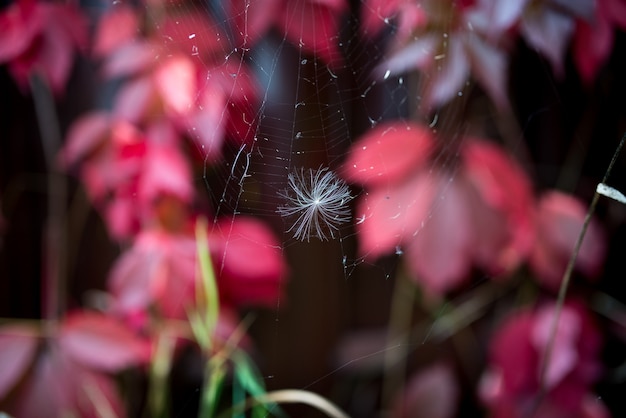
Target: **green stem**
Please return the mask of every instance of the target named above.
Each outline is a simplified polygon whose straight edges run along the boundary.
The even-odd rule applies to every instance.
[[[148,403],[150,411],[152,417],[167,417],[167,408],[168,378],[171,368],[176,339],[176,335],[170,335],[166,328],[163,331],[158,334],[157,339],[156,349],[150,371],[150,377],[148,399]]]
[[[200,418],[210,418],[215,416],[217,411],[217,406],[220,396],[224,379],[226,375],[226,370],[224,360],[219,356],[215,356],[209,360],[206,364],[204,380],[204,384],[201,396],[201,401],[199,415]]]
[[[197,221],[196,230],[196,234],[197,248],[202,287],[202,291],[197,294],[203,293],[203,298],[198,301],[197,308],[205,307],[205,322],[209,345],[218,322],[220,306],[218,289],[215,271],[212,264],[208,245],[207,226],[206,219],[201,218]],[[206,349],[211,347],[202,347]]]

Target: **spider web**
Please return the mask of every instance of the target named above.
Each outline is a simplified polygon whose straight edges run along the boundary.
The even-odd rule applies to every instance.
[[[229,48],[223,50],[223,66],[206,67],[208,81],[214,71],[229,72],[232,77],[257,86],[258,100],[247,97],[242,119],[246,124],[238,131],[242,137],[252,136],[252,140],[246,143],[224,142],[220,161],[205,161],[202,179],[214,210],[215,221],[222,216],[252,215],[267,219],[283,236],[283,249],[298,244],[287,232],[291,226],[277,215],[277,208],[283,203],[289,175],[299,170],[326,168],[335,171],[340,170],[349,147],[366,131],[384,121],[408,119],[420,105],[414,74],[391,77],[387,73],[382,77],[373,74],[374,67],[384,59],[384,42],[365,42],[359,30],[359,21],[355,12],[346,13],[340,23],[340,32],[328,37],[340,47],[328,54],[339,53],[343,56],[331,65],[308,49],[295,43],[282,33],[280,25],[275,25],[259,40],[252,43],[247,38],[246,27],[238,28],[234,20],[248,21],[248,8],[235,16],[225,3],[211,1],[206,5],[192,4],[193,12],[207,15],[217,22],[216,26],[199,33],[196,27],[189,31],[182,25],[175,30],[190,40],[190,56],[202,54],[192,40],[197,39],[199,44],[211,42],[206,38],[223,35]],[[355,257],[353,249],[342,249],[340,261],[345,268],[346,279],[366,257]],[[343,225],[338,242],[355,239],[355,232],[351,225]],[[245,92],[240,85],[234,84],[231,97]],[[352,196],[367,199],[362,190],[354,187]],[[381,17],[390,32],[395,30],[394,23]],[[304,21],[313,17],[302,14],[291,17]],[[435,115],[431,125],[436,130],[439,115]],[[174,4],[183,11],[190,5]],[[455,157],[443,153],[439,159]],[[228,118],[225,108],[220,117]]]
[[[385,59],[385,34],[378,41],[364,40],[359,24],[358,9],[366,4],[357,4],[342,18],[339,33],[333,38],[342,57],[331,65],[323,58],[288,37],[279,25],[273,25],[262,38],[251,42],[244,33],[237,33],[236,21],[248,21],[247,10],[233,16],[226,2],[208,0],[208,3],[173,3],[169,7],[208,16],[215,22],[215,26],[202,31],[181,24],[176,29],[182,37],[189,39],[189,53],[192,57],[202,53],[198,48],[216,35],[224,38],[223,63],[213,67],[205,66],[208,81],[212,72],[223,70],[232,76],[257,85],[258,98],[249,97],[244,100],[241,135],[252,140],[240,142],[226,140],[222,148],[222,158],[215,161],[206,160],[196,180],[210,201],[214,216],[214,225],[223,217],[255,216],[270,225],[280,238],[282,251],[291,266],[286,301],[277,300],[275,310],[268,315],[261,314],[251,332],[260,338],[259,349],[266,356],[262,365],[269,387],[281,388],[292,386],[328,390],[329,378],[355,362],[366,361],[396,347],[373,349],[364,356],[356,356],[338,365],[331,360],[334,347],[343,329],[385,323],[392,291],[392,279],[403,251],[399,246],[387,259],[375,260],[357,251],[358,241],[354,225],[359,219],[354,209],[352,222],[341,225],[336,239],[324,242],[313,239],[304,242],[294,239],[289,222],[276,213],[289,187],[288,176],[300,170],[326,168],[339,173],[349,148],[364,133],[385,121],[409,119],[420,111],[419,79],[413,72],[393,77],[386,73],[377,77],[373,69]],[[437,163],[448,168],[449,184],[454,181],[458,144],[446,144],[435,157]],[[459,126],[447,126],[444,118],[435,113],[427,123],[434,132],[441,128],[455,131]],[[372,301],[371,293],[378,293],[377,313],[364,314],[367,319],[358,318]],[[367,192],[353,185],[351,194],[356,199],[368,199]],[[381,18],[387,36],[397,30],[394,22]],[[244,93],[236,83],[229,99],[234,99]],[[322,357],[303,364],[302,358],[312,354]],[[296,15],[294,19],[310,19],[310,16]],[[488,113],[482,113],[478,118],[489,119]],[[220,117],[228,118],[226,107]],[[432,214],[438,209],[436,203],[431,209]]]

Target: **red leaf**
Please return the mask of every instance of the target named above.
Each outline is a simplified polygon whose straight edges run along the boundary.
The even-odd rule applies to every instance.
[[[312,0],[304,0],[300,1],[286,1],[281,9],[282,17],[279,28],[283,30],[286,36],[294,45],[298,45],[318,57],[332,67],[337,67],[342,63],[343,59],[338,47],[340,34],[339,21],[347,7],[343,0],[335,0],[329,3],[329,7],[321,2]]]
[[[155,198],[164,195],[173,195],[185,202],[189,202],[192,198],[194,193],[191,176],[191,169],[187,160],[181,152],[176,134],[168,123],[153,124],[148,133],[147,151],[144,158],[138,186],[138,198],[143,205],[151,207]]]
[[[480,232],[474,228],[470,198],[469,194],[473,192],[462,178],[448,184],[445,178],[430,177],[438,191],[432,200],[432,204],[427,215],[423,220],[423,227],[415,233],[413,238],[406,251],[408,266],[428,294],[439,296],[450,290],[456,288],[468,276],[472,263],[472,258],[475,242]]]
[[[379,125],[365,134],[361,139],[352,146],[341,174],[347,181],[369,186],[392,184],[402,181],[408,173],[423,166],[430,157],[434,147],[434,139],[430,130],[422,125],[411,123],[392,122]]]
[[[539,405],[541,368],[551,331],[552,322],[555,311],[553,302],[536,311],[526,310],[518,311],[504,321],[494,335],[490,344],[489,357],[490,366],[481,383],[481,396],[494,416],[515,418],[526,416],[534,406],[538,407],[536,416],[543,418],[581,416],[584,400],[599,376],[600,366],[600,335],[583,305],[577,301],[568,300],[563,307],[556,333],[552,356],[547,369],[546,380],[548,387]]]
[[[538,385],[537,378],[539,355],[529,338],[534,326],[534,319],[531,313],[522,311],[516,314],[505,321],[493,337],[489,349],[491,363],[502,377],[501,395],[508,396],[512,394],[530,392],[534,391]]]
[[[148,343],[138,337],[127,328],[110,316],[85,311],[71,314],[62,322],[59,332],[58,341],[61,348],[68,355],[85,366],[111,372],[116,371],[145,362],[150,357],[150,347]]]
[[[223,33],[223,26],[214,22],[210,17],[210,13],[197,13],[192,9],[177,8],[168,12],[161,23],[156,28],[158,36],[157,40],[165,40],[167,49],[170,54],[180,53],[184,56],[198,57],[205,62],[217,61],[222,63],[225,55],[231,48],[227,43],[228,38]]]
[[[534,239],[534,228],[532,216],[533,198],[530,181],[520,166],[498,146],[483,140],[471,138],[464,142],[462,153],[467,176],[479,192],[484,203],[502,215],[506,221],[508,239],[506,243],[502,243],[497,254],[492,254],[490,262],[486,264],[495,271],[500,270],[508,271],[516,266],[529,252]]]
[[[137,237],[132,247],[121,256],[116,263],[109,278],[109,287],[115,298],[115,305],[114,310],[122,314],[134,314],[139,311],[146,310],[153,304],[159,307],[164,315],[169,318],[184,318],[186,314],[185,308],[189,304],[194,302],[194,297],[196,273],[196,240],[184,235],[167,233],[157,229],[142,231]]]
[[[58,94],[62,93],[71,68],[74,50],[84,48],[87,39],[86,22],[84,18],[75,7],[68,5],[43,2],[21,2],[16,2],[0,15],[0,23],[3,35],[7,32],[7,37],[0,38],[0,62],[8,61],[9,69],[16,81],[24,91],[28,89],[29,79],[35,73],[41,74],[53,91]],[[23,35],[23,39],[18,38]]]
[[[411,239],[420,232],[429,216],[437,182],[427,170],[412,175],[403,183],[389,187],[383,187],[375,188],[358,202],[356,216],[356,225],[359,235],[360,251],[362,255],[372,259],[390,252],[403,243],[405,239]]]
[[[605,62],[609,55],[613,46],[614,36],[613,29],[607,20],[598,15],[593,24],[582,21],[577,22],[576,31],[574,35],[573,48],[573,57],[579,72],[583,81],[589,85],[593,82],[598,71]]]
[[[44,16],[39,7],[34,3],[23,1],[14,1],[6,8],[0,12],[0,32],[2,35],[0,38],[0,63],[9,61],[24,53],[27,49],[34,41],[35,36],[41,31],[45,21]]]
[[[182,122],[186,129],[188,134],[200,149],[200,154],[204,157],[206,162],[212,161],[220,157],[225,131],[225,127],[224,118],[229,119],[225,111],[231,106],[227,106],[227,97],[224,91],[212,85],[204,90],[198,106],[186,114]]]
[[[589,21],[580,19],[577,23],[573,46],[574,60],[584,82],[591,84],[595,77],[600,67],[604,64],[611,52],[614,40],[614,25],[622,29],[626,29],[626,4],[621,0],[598,0],[596,3],[596,10],[593,20]],[[590,14],[584,14],[583,17],[587,17]]]
[[[242,45],[248,47],[258,41],[264,36],[281,12],[280,11],[283,6],[283,0],[229,0],[230,6],[230,16],[232,17],[235,27],[235,33]]]
[[[220,292],[229,300],[238,305],[258,305],[275,306],[281,295],[282,285],[286,275],[287,269],[283,259],[279,243],[270,229],[259,221],[252,218],[238,217],[234,220],[228,219],[221,220],[216,226],[209,238],[209,244],[215,264],[215,269],[220,275],[218,281]]]

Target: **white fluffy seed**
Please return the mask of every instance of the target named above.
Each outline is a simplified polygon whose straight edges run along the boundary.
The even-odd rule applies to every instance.
[[[313,237],[323,240],[334,239],[340,225],[347,222],[351,219],[348,203],[352,198],[348,185],[327,168],[313,169],[306,170],[302,168],[288,175],[288,181],[289,189],[279,194],[286,199],[285,205],[278,207],[277,212],[285,218],[294,218],[292,226],[286,231],[293,233],[293,237],[298,240],[308,241]]]

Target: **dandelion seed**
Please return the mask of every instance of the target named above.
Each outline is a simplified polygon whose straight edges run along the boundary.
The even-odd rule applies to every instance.
[[[316,170],[303,168],[288,175],[288,181],[289,189],[279,194],[286,199],[286,205],[278,207],[277,212],[285,218],[295,218],[292,225],[286,232],[292,232],[295,239],[309,241],[312,236],[322,240],[334,239],[340,225],[347,222],[351,219],[348,203],[352,198],[348,185],[327,168],[322,167]]]

